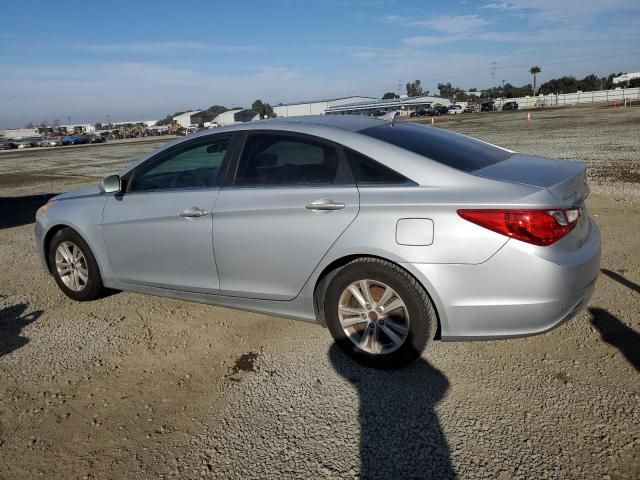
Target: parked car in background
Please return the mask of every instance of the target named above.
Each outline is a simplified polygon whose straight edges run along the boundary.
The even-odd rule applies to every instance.
[[[42,147],[44,142],[46,139],[43,137],[37,136],[33,136],[35,137],[28,137],[28,139],[26,139],[30,141],[32,147]]]
[[[462,114],[464,111],[463,107],[460,105],[450,105],[452,106],[448,107],[448,113],[451,114]]]
[[[0,150],[8,150],[17,148],[17,144],[16,146],[14,139],[5,138],[1,138],[0,141]]]
[[[73,145],[82,144],[86,143],[84,138],[83,137],[79,135],[73,134],[74,135],[70,135],[63,137],[62,141],[62,145]]]
[[[515,101],[508,101],[510,102],[506,102],[502,107],[502,109],[503,111],[508,110],[518,110],[518,103]]]
[[[428,113],[426,108],[421,108],[409,113],[411,114],[409,116],[413,118],[427,116]]]
[[[433,108],[437,113],[437,115],[447,115],[449,111],[448,107],[443,105],[434,105]]]
[[[20,138],[22,139],[17,139],[14,141],[14,145],[15,143],[17,149],[22,149],[31,148],[33,147],[31,139],[27,138]]]
[[[477,108],[476,104],[472,103],[468,103],[466,107],[464,109],[464,113],[472,113],[476,112]]]
[[[84,143],[102,143],[106,142],[106,137],[94,133],[90,134],[84,135]]]
[[[370,115],[374,117],[379,117],[383,116],[387,114],[387,112],[383,110],[376,110]]]
[[[480,112],[489,112],[494,111],[496,110],[495,103],[496,102],[490,101],[489,102],[485,102],[481,104]]]
[[[44,147],[50,147],[61,146],[62,144],[62,138],[58,137],[50,137],[52,138],[47,138],[43,140],[42,145]]]
[[[559,161],[515,152],[462,135],[409,122],[390,122],[363,116],[321,115],[245,123],[201,132],[168,144],[94,186],[55,197],[36,212],[36,248],[44,267],[67,296],[80,302],[98,298],[105,288],[179,298],[320,323],[328,327],[337,344],[358,361],[373,367],[392,368],[410,363],[437,336],[443,340],[510,338],[543,333],[574,317],[590,300],[600,269],[601,236],[584,203],[588,190],[585,163]]]

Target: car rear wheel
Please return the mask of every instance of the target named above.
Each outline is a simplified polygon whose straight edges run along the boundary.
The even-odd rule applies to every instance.
[[[408,364],[420,355],[428,343],[435,335],[437,324],[436,314],[429,296],[413,276],[395,264],[377,258],[360,258],[349,263],[336,272],[327,288],[323,307],[327,324],[337,344],[359,363],[376,368],[398,368]]]
[[[58,286],[69,298],[79,301],[86,301],[95,299],[103,295],[104,289],[97,263],[89,247],[79,234],[70,228],[64,228],[55,233],[49,245],[48,258],[52,273]]]

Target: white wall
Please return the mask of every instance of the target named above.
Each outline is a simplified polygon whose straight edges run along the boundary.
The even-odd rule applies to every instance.
[[[234,116],[236,112],[241,110],[231,110],[229,111],[218,114],[212,122],[215,123],[219,126],[229,125],[235,123],[235,120]]]
[[[174,122],[178,123],[181,126],[185,128],[190,126],[191,124],[191,117],[195,114],[200,112],[198,111],[193,111],[189,112],[186,112],[182,114],[173,117]]]
[[[14,129],[0,130],[0,136],[7,138],[19,139],[25,137],[38,136],[38,130],[34,128],[35,129]]]
[[[532,96],[513,98],[495,99],[496,107],[501,108],[503,104],[509,101],[517,101],[519,108],[534,108],[542,106],[549,107],[569,105],[584,104],[600,102],[624,102],[625,98],[628,101],[640,101],[640,88],[629,88],[625,89],[617,89],[554,95],[556,94]]]

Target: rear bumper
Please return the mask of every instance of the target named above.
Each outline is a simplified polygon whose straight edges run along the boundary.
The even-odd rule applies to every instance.
[[[512,240],[486,262],[476,265],[446,264],[409,264],[405,266],[420,280],[431,295],[439,314],[442,340],[461,340],[507,338],[527,336],[544,333],[571,319],[587,304],[593,292],[600,269],[601,241],[598,228],[593,223],[586,242],[577,250],[550,255],[548,249],[543,257],[535,254],[536,250],[528,245]]]

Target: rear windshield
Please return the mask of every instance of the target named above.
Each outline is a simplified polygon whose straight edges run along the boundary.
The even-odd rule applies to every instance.
[[[429,158],[438,162],[463,171],[471,172],[502,161],[510,157],[511,153],[499,148],[471,138],[451,133],[439,128],[410,123],[389,123],[361,130],[360,133],[392,144]]]

